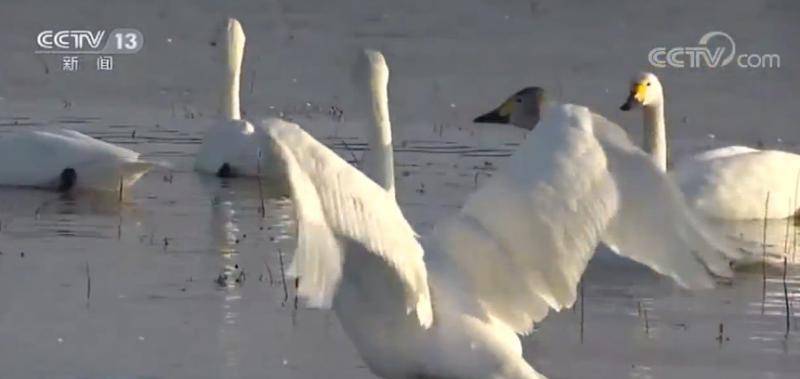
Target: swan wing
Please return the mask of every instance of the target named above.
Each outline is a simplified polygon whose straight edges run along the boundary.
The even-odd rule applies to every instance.
[[[586,108],[564,104],[550,110],[510,160],[507,167],[489,180],[476,192],[469,197],[460,213],[437,224],[434,232],[442,251],[466,278],[471,290],[488,313],[509,325],[518,333],[530,333],[534,323],[545,317],[550,308],[558,310],[571,306],[575,301],[578,283],[604,231],[618,208],[617,195],[602,148],[592,133],[591,115]]]
[[[261,125],[270,137],[268,141],[277,146],[265,146],[266,149],[275,149],[285,165],[298,220],[298,244],[290,271],[300,278],[298,292],[311,306],[330,307],[341,277],[343,261],[346,257],[345,244],[355,242],[367,251],[380,257],[396,276],[385,279],[399,281],[405,290],[405,304],[408,312],[416,311],[421,324],[426,327],[432,324],[432,312],[423,250],[414,231],[403,215],[393,196],[296,125],[276,119],[268,119]]]
[[[682,194],[675,184],[655,166],[650,158],[628,140],[608,137],[618,135],[613,130],[621,131],[621,127],[597,115],[594,120],[596,134],[606,154],[609,170],[614,179],[620,200],[620,207],[604,236],[604,241],[619,254],[646,265],[658,273],[671,277],[680,285],[689,288],[706,288],[714,286],[708,271],[720,276],[731,277],[730,259],[740,259],[740,255],[712,232],[688,207]]]

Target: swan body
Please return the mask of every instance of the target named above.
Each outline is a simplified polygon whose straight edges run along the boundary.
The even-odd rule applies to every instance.
[[[461,212],[438,222],[431,234],[419,239],[390,193],[294,124],[271,118],[260,124],[287,174],[298,222],[298,244],[289,272],[299,278],[298,294],[311,306],[332,307],[369,368],[382,378],[523,379],[544,378],[524,360],[518,335],[525,334],[552,309],[561,310],[574,304],[578,282],[598,242],[606,241],[622,254],[649,266],[689,288],[710,288],[714,283],[710,272],[729,277],[728,257],[737,255],[715,240],[690,215],[680,193],[646,155],[631,144],[617,126],[579,106],[566,105],[549,108],[540,124],[520,147],[507,166],[468,198]]]
[[[201,172],[217,175],[221,177],[243,177],[267,176],[269,170],[274,168],[268,159],[269,152],[259,152],[260,145],[257,141],[258,138],[267,138],[249,122],[245,120],[219,120],[210,129],[205,132],[203,143],[195,159],[195,169]]]
[[[235,19],[230,18],[226,24],[223,41],[226,72],[224,83],[220,96],[220,107],[218,120],[206,131],[195,161],[195,170],[223,177],[248,176],[273,176],[281,174],[274,172],[271,152],[261,150],[259,140],[267,137],[254,128],[250,122],[241,119],[239,97],[242,62],[246,38],[240,23]]]
[[[784,218],[793,216],[797,212],[798,180],[800,173],[800,155],[774,150],[759,150],[741,146],[732,146],[723,148],[707,151],[680,161],[671,173],[692,205],[704,214],[714,218],[725,219],[741,219]],[[767,194],[769,194],[769,209],[765,211]]]
[[[65,191],[74,189],[85,190],[118,191],[121,183],[125,187],[131,186],[152,167],[151,163],[140,161],[139,153],[98,140],[73,130],[64,129],[51,131],[38,130],[17,132],[0,136],[0,185],[32,187]]]
[[[711,218],[739,220],[770,218],[785,218],[794,215],[800,205],[797,199],[800,170],[800,155],[776,150],[760,150],[743,146],[730,146],[703,152],[680,161],[671,173],[686,196],[689,204],[704,215]],[[628,110],[634,107],[642,107],[644,114],[644,148],[662,170],[667,171],[667,143],[665,135],[664,105],[663,88],[657,76],[651,73],[641,73],[632,82],[630,97],[620,109]],[[769,209],[764,208],[769,193]]]

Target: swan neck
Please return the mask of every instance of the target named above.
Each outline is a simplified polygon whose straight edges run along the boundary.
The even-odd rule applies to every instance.
[[[643,148],[652,158],[658,168],[665,172],[667,169],[667,148],[665,124],[663,103],[644,108],[644,135]]]
[[[241,120],[239,97],[240,88],[241,70],[245,41],[245,36],[237,22],[235,25],[229,25],[225,38],[224,61],[226,66],[225,77],[221,94],[220,115],[229,120]]]
[[[391,124],[389,115],[387,87],[388,83],[388,70],[374,67],[370,75],[369,86],[370,118],[371,124],[368,135],[370,150],[366,158],[368,166],[367,173],[371,178],[394,196],[394,176],[393,153]]]

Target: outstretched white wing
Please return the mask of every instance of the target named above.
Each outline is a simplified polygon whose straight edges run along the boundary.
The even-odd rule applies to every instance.
[[[298,220],[298,243],[291,270],[300,278],[298,292],[312,306],[329,307],[341,278],[343,261],[346,257],[345,243],[355,242],[371,253],[382,258],[397,276],[385,279],[399,281],[405,290],[405,304],[408,312],[416,311],[421,324],[426,327],[432,324],[432,311],[423,251],[412,228],[404,217],[393,196],[294,124],[276,119],[267,119],[262,124],[285,165]],[[275,148],[265,145],[265,149]]]
[[[586,108],[566,105],[550,110],[510,160],[509,165],[469,198],[459,214],[438,224],[435,232],[440,244],[451,260],[467,277],[476,296],[489,313],[508,324],[519,333],[529,333],[534,323],[546,316],[549,308],[559,310],[574,304],[578,283],[604,231],[617,209],[617,195],[602,148],[592,133],[591,115]]]
[[[509,167],[494,177],[469,198],[460,214],[437,224],[436,236],[448,257],[468,279],[472,290],[487,312],[508,324],[518,333],[527,333],[551,308],[559,310],[574,303],[579,281],[597,245],[602,239],[614,245],[621,253],[674,278],[682,285],[692,287],[714,286],[705,265],[723,273],[724,258],[703,260],[698,253],[713,252],[714,244],[694,229],[696,225],[685,209],[682,199],[667,178],[657,170],[648,159],[634,148],[630,151],[608,144],[627,140],[624,134],[603,130],[602,122],[586,108],[572,105],[562,105],[549,110],[509,162]]]
[[[741,255],[710,231],[702,220],[696,217],[688,207],[682,194],[675,184],[654,165],[652,159],[626,139],[616,138],[615,130],[622,130],[619,126],[599,116],[594,116],[595,131],[608,159],[609,170],[614,178],[620,199],[620,208],[605,234],[604,239],[617,253],[648,266],[657,272],[670,277],[684,287],[693,288],[712,287],[713,283],[706,273],[707,269],[719,276],[731,277],[730,259],[740,259]]]

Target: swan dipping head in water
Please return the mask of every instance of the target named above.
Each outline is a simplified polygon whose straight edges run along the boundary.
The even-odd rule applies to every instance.
[[[544,89],[537,87],[526,87],[511,96],[499,106],[493,110],[474,119],[474,123],[486,123],[509,124],[528,130],[532,130],[539,122],[542,108],[546,101],[545,93]]]
[[[260,151],[258,140],[266,137],[258,133],[251,123],[241,118],[239,94],[240,90],[241,71],[246,39],[243,29],[238,20],[231,18],[226,21],[221,30],[222,49],[220,58],[225,73],[220,79],[218,120],[205,132],[203,142],[196,157],[195,170],[221,177],[258,176],[270,176],[274,167],[270,163],[270,151]]]

